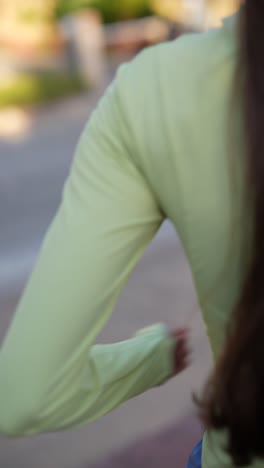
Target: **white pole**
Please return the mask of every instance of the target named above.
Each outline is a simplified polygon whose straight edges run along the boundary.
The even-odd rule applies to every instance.
[[[206,19],[207,5],[207,1],[205,0],[196,0],[198,5],[197,12],[197,24],[200,30],[201,29],[205,29],[206,25]]]
[[[184,2],[185,14],[189,25],[199,30],[203,30],[205,28],[206,24],[207,0],[183,0]]]
[[[79,65],[79,69],[84,80],[96,87],[100,87],[105,84],[106,68],[106,62],[104,50],[105,40],[104,35],[104,31],[100,16],[95,10],[86,10],[88,11],[75,15],[75,41],[77,52],[77,58]]]

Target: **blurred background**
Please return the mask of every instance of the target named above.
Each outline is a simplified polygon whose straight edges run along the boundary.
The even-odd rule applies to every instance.
[[[159,42],[173,40],[182,34],[220,26],[222,18],[236,11],[240,5],[238,0],[0,0],[0,214],[1,218],[0,247],[0,340],[4,337],[23,287],[32,268],[45,232],[57,209],[62,190],[80,133],[106,87],[111,82],[120,63],[129,60],[143,48]],[[100,337],[100,342],[112,342],[127,338],[138,329],[161,320],[174,327],[187,324],[191,326],[194,361],[191,367],[167,385],[134,399],[101,420],[78,430],[14,440],[0,438],[0,468],[119,468],[123,467],[156,468],[163,464],[168,468],[185,466],[187,455],[203,434],[195,415],[190,393],[201,388],[210,370],[211,358],[199,312],[190,272],[177,235],[169,223],[165,223],[154,241],[147,250],[132,276],[119,302],[111,320]]]

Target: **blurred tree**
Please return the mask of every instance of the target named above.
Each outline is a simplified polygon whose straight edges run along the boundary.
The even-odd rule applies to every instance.
[[[20,46],[24,44],[51,45],[58,42],[58,32],[55,19],[66,15],[75,11],[91,7],[99,10],[106,23],[145,16],[154,12],[159,15],[164,16],[174,21],[185,23],[196,19],[197,23],[202,22],[202,17],[206,16],[205,24],[207,22],[215,24],[222,17],[234,11],[241,2],[241,0],[0,0],[0,44],[3,43]]]
[[[149,0],[76,0],[58,0],[56,10],[57,17],[63,16],[78,10],[89,8],[94,8],[100,11],[104,22],[109,23],[129,19],[145,16],[152,13]]]
[[[185,7],[185,3],[184,0],[151,0],[152,7],[155,12],[156,13],[161,16],[174,20],[181,20],[184,16]]]
[[[160,15],[181,23],[191,23],[198,26],[209,25],[217,25],[222,17],[226,16],[234,12],[238,7],[242,0],[150,0],[153,10]]]
[[[219,25],[220,20],[224,17],[233,13],[239,8],[242,2],[242,0],[207,0],[208,7],[208,11],[207,22],[216,26]]]
[[[0,42],[9,45],[13,45],[22,46],[27,44],[32,46],[37,45],[43,45],[54,42],[56,40],[57,34],[55,18],[54,14],[57,0],[0,0]]]
[[[199,25],[204,20],[208,14],[213,24],[222,17],[236,10],[241,0],[57,0],[56,15],[60,17],[75,11],[89,7],[94,8],[99,10],[105,22],[111,22],[140,17],[155,13],[159,15],[181,23],[195,22]]]

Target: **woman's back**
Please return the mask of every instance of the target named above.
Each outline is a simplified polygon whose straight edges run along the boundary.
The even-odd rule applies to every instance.
[[[243,144],[239,124],[241,116],[239,106],[232,108],[233,87],[237,58],[237,41],[236,32],[238,15],[224,19],[224,27],[201,34],[189,34],[176,41],[147,50],[120,74],[120,101],[124,106],[124,113],[130,134],[131,146],[136,145],[131,154],[153,191],[162,210],[172,221],[180,236],[189,261],[214,354],[218,355],[222,347],[226,323],[240,292],[241,266],[239,243],[245,240],[241,217],[241,206],[243,186],[241,176],[244,163]]]
[[[241,177],[244,160],[239,104],[233,108],[231,102],[237,58],[237,15],[226,21],[223,28],[186,36],[174,42],[160,45],[144,51],[130,64],[123,66],[83,132],[69,178],[65,186],[62,204],[46,237],[38,263],[24,294],[0,355],[0,400],[3,405],[0,417],[0,432],[12,435],[28,435],[80,426],[98,418],[126,400],[167,380],[171,374],[171,341],[162,327],[155,327],[142,333],[130,341],[113,345],[93,346],[94,340],[108,318],[135,264],[165,218],[171,219],[180,236],[189,260],[214,356],[218,356],[222,349],[227,323],[240,293],[243,267],[242,248],[247,242],[241,218],[244,188]],[[203,468],[232,467],[231,460],[221,453],[218,437],[211,448],[205,436],[203,453]],[[229,130],[235,144],[229,146]],[[214,450],[220,450],[220,459]]]
[[[127,78],[130,84],[124,85],[128,94],[122,97],[122,101],[127,103],[126,113],[132,141],[137,144],[136,162],[150,185],[163,212],[173,223],[180,236],[190,264],[213,355],[216,361],[223,349],[227,326],[240,295],[246,264],[246,254],[249,242],[247,217],[245,213],[245,144],[242,128],[242,104],[236,91],[236,71],[238,63],[238,29],[239,13],[223,20],[223,27],[200,34],[189,34],[171,43],[158,46],[141,54],[127,70]],[[233,467],[231,460],[221,449],[226,442],[226,433],[211,433],[211,440],[205,433],[203,445],[203,468]],[[264,467],[264,461],[251,466]]]

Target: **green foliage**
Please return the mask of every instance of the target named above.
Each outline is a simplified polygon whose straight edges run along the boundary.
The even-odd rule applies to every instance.
[[[90,7],[92,2],[89,0],[58,0],[57,5],[55,11],[57,17],[60,18],[67,15],[86,8]]]
[[[45,73],[40,75],[26,75],[18,77],[13,83],[0,85],[0,108],[2,108],[14,105],[26,105],[42,103],[79,92],[86,89],[79,76],[75,75],[66,75],[50,73]]]
[[[42,12],[37,11],[39,10],[33,9],[26,9],[18,12],[17,16],[20,21],[27,23],[33,24],[47,22],[51,20],[50,16],[43,16]]]
[[[150,5],[150,0],[59,0],[56,11],[57,16],[60,17],[79,10],[87,8],[96,8],[102,15],[104,23],[109,23],[129,19],[137,18],[146,16],[152,13]]]

